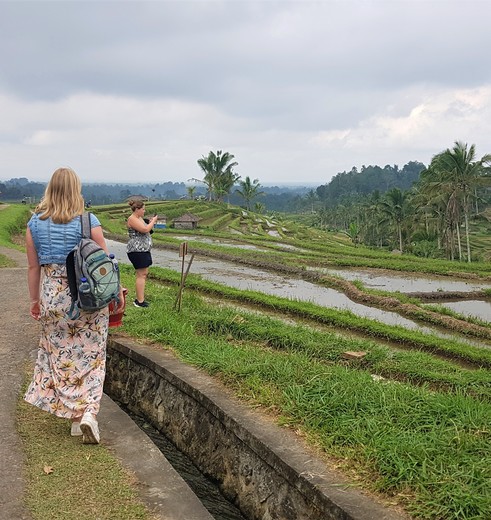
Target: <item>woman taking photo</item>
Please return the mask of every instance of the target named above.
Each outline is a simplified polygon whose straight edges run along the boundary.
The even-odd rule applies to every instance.
[[[79,242],[82,236],[80,215],[84,212],[84,202],[81,192],[80,180],[74,171],[68,168],[59,168],[53,174],[46,188],[44,196],[28,223],[26,234],[26,244],[28,263],[28,285],[31,302],[30,315],[41,323],[41,336],[33,378],[25,395],[26,401],[54,415],[72,420],[71,436],[82,436],[85,444],[99,444],[100,436],[96,417],[99,411],[105,375],[106,351],[106,342],[108,330],[108,307],[92,312],[81,310],[78,318],[74,320],[68,318],[71,300],[66,271],[66,256]],[[90,214],[91,238],[107,252],[107,247],[99,220]],[[120,288],[120,302],[123,302],[122,292]]]
[[[152,245],[152,240],[150,234],[158,218],[156,215],[146,223],[144,219],[145,207],[143,200],[130,200],[128,203],[132,210],[132,213],[127,221],[129,240],[127,246],[127,253],[128,257],[135,269],[136,273],[136,298],[133,303],[135,307],[144,308],[149,306],[144,297],[146,280],[149,266],[152,265],[151,249]]]

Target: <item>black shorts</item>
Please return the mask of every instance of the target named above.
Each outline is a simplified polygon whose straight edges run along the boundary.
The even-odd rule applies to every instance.
[[[139,269],[146,268],[152,265],[152,258],[150,252],[131,252],[126,254],[127,255],[132,264],[135,269]]]

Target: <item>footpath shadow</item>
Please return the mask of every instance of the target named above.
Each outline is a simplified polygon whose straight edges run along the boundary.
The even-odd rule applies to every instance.
[[[29,315],[29,302],[27,282],[27,263],[25,253],[0,246],[0,252],[16,262],[16,267],[8,268],[0,268],[0,285],[1,289],[0,308],[0,365],[2,369],[2,376],[0,380],[0,435],[0,459],[2,463],[0,498],[0,518],[7,520],[27,520],[31,518],[23,505],[23,498],[25,487],[23,476],[24,455],[22,451],[16,428],[16,403],[23,380],[25,363],[29,358],[31,352],[37,348],[39,333],[39,326]]]

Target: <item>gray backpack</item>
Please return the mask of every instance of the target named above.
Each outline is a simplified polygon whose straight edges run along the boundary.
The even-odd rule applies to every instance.
[[[95,241],[90,238],[90,213],[85,212],[80,216],[82,237],[79,243],[68,255],[66,261],[67,278],[72,301],[68,315],[69,319],[78,319],[81,310],[94,311],[107,307],[111,301],[118,300],[120,282],[118,266]]]

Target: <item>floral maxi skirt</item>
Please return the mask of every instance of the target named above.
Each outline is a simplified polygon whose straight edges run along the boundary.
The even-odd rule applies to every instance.
[[[85,412],[98,413],[103,390],[106,356],[106,344],[108,329],[108,308],[93,312],[81,311],[78,320],[71,320],[66,316],[71,304],[65,265],[51,264],[42,267],[40,310],[41,336],[33,378],[24,397],[26,401],[33,405],[60,417],[69,418],[79,417]]]

